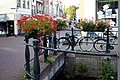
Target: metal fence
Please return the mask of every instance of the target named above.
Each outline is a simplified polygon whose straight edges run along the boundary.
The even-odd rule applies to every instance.
[[[104,53],[100,54],[101,53],[97,54],[93,52],[82,52],[67,50],[61,50],[59,49],[46,47],[46,44],[43,45],[45,46],[41,46],[37,45],[39,44],[39,41],[38,40],[34,40],[33,43],[33,45],[30,45],[29,42],[29,36],[25,36],[25,40],[23,42],[25,45],[25,58],[26,62],[24,66],[24,71],[25,69],[27,79],[40,80],[40,68],[39,53],[38,55],[39,49],[43,49],[44,61],[45,63],[47,60],[48,55],[49,57],[48,52],[49,51],[54,51],[55,53],[58,52],[62,52],[66,54],[66,53],[69,54],[75,54],[76,56],[74,60],[72,61],[77,60],[78,62],[78,59],[87,64],[89,61],[89,65],[88,65],[90,69],[89,73],[88,74],[92,73],[96,74],[97,73],[99,73],[95,71],[100,71],[100,67],[104,58],[107,56],[107,57],[111,57],[112,58],[111,63],[114,67],[116,72],[117,68],[116,69],[117,64],[117,58],[118,58],[117,54],[102,54]],[[32,59],[30,59],[30,52],[29,48],[32,47],[34,51],[34,58]],[[33,72],[34,70],[33,74],[35,75],[32,76],[30,68],[30,62],[33,61],[33,65],[34,69]],[[45,43],[47,43],[45,39],[44,42]],[[90,74],[92,75],[94,74]]]

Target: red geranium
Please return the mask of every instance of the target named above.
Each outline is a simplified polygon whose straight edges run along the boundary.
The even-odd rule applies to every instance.
[[[85,18],[86,19],[81,19],[79,25],[78,23],[79,28],[83,31],[90,31],[94,32],[95,31],[102,31],[102,32],[106,29],[110,27],[109,21],[107,22],[106,20],[106,22],[102,20],[93,21],[95,20],[93,19],[94,20],[89,20]]]
[[[57,26],[56,22],[52,19],[53,18],[48,15],[42,15],[40,16],[36,15],[32,15],[34,16],[24,16],[22,19],[18,20],[18,25],[22,31],[28,34],[31,34],[32,32],[37,31],[38,34],[46,34],[50,35],[55,32],[56,32]]]

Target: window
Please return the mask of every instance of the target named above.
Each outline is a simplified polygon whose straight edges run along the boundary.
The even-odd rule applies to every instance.
[[[25,8],[25,0],[23,0],[23,8]]]
[[[29,3],[29,1],[27,1],[27,9],[29,9],[30,8]]]
[[[34,12],[32,11],[34,11],[33,6],[32,4],[32,10],[31,8],[32,12],[31,10],[33,16]]]
[[[21,7],[21,0],[17,0],[17,7]]]
[[[34,15],[36,12],[35,13],[36,8],[34,5],[34,7]]]
[[[118,1],[116,0],[110,0],[112,1],[107,0],[103,1],[105,0],[98,0],[100,1],[96,1],[96,7],[97,5],[96,12],[96,17],[97,19],[101,19],[106,21],[110,21],[110,26],[118,26]],[[113,25],[111,24],[116,23]]]

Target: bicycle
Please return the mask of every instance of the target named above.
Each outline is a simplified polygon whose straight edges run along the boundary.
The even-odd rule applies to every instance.
[[[70,36],[68,33],[66,33],[66,37],[62,37],[58,39],[58,43],[57,43],[57,46],[59,49],[64,49],[67,50],[70,49],[70,46],[72,48],[72,45],[74,47],[77,46],[77,44],[79,43],[79,46],[82,51],[92,50],[93,49],[93,41],[92,38],[89,37],[83,37],[80,33],[79,38],[75,36]],[[74,37],[72,38],[72,37]],[[73,40],[72,40],[73,39]]]
[[[46,36],[42,36],[37,39],[39,42],[38,46],[39,45],[40,46],[49,47],[50,43],[49,42],[49,36],[47,34]],[[38,53],[40,54],[38,55],[42,55],[44,52],[44,50],[43,49],[39,49]],[[46,41],[44,45],[44,40],[46,37]]]
[[[99,52],[105,52],[106,50],[107,38],[99,38],[96,40],[95,41],[93,45],[94,49]],[[109,37],[110,35],[109,39],[109,43],[108,48],[109,50],[113,50],[114,48],[113,44],[114,45],[116,45],[117,41],[117,39],[118,37],[114,35],[113,34],[110,30],[109,32]],[[104,34],[105,35],[107,35],[105,31]]]

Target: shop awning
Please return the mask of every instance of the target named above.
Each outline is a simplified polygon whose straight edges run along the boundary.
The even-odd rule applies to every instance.
[[[6,14],[0,14],[0,22],[6,22],[7,17]]]

